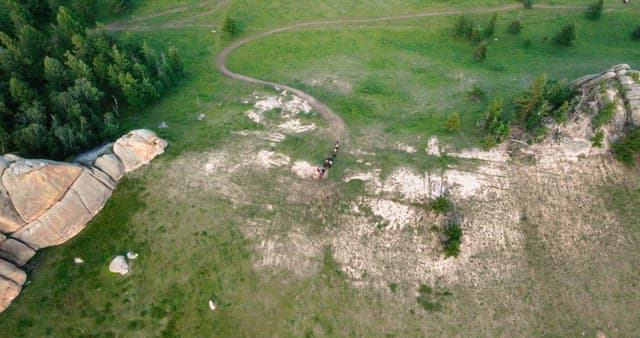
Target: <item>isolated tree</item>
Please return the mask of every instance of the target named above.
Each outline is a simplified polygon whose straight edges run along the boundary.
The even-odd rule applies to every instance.
[[[459,130],[460,128],[459,113],[457,112],[453,112],[455,113],[450,114],[445,125],[445,129],[446,129],[450,132],[454,132]]]
[[[516,34],[520,33],[522,26],[521,27],[521,22],[519,19],[515,19],[517,20],[512,21],[508,27],[507,30],[507,32],[512,34]]]
[[[237,25],[236,20],[231,17],[228,13],[224,20],[223,24],[222,31],[230,35],[231,36],[233,36],[238,33],[238,29]]]
[[[599,19],[602,15],[603,11],[603,4],[604,4],[603,0],[597,0],[596,2],[591,4],[587,9],[585,13],[586,18],[590,19],[591,20],[595,20]]]
[[[486,41],[482,41],[478,46],[475,52],[475,58],[480,61],[484,61],[486,59],[487,55],[487,51],[488,47]]]
[[[493,36],[495,32],[496,23],[498,14],[497,12],[494,12],[483,32],[483,34],[485,38],[489,38]]]
[[[574,40],[576,39],[576,35],[575,26],[572,22],[568,24],[564,25],[561,29],[553,38],[554,43],[559,46],[564,47],[568,47],[572,45]]]

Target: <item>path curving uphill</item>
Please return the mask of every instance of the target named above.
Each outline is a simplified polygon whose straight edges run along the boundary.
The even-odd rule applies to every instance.
[[[496,7],[469,9],[464,10],[460,9],[433,11],[395,16],[361,19],[342,19],[304,22],[285,26],[277,28],[239,40],[226,47],[218,56],[216,60],[216,66],[219,72],[227,77],[245,82],[269,86],[286,90],[293,93],[305,100],[315,109],[319,112],[320,116],[328,122],[331,131],[334,136],[339,139],[344,139],[348,136],[348,132],[342,119],[329,107],[314,97],[298,89],[282,84],[270,81],[258,79],[230,71],[226,66],[226,62],[230,54],[240,47],[252,42],[274,34],[298,30],[304,28],[320,26],[355,24],[363,24],[393,21],[417,18],[443,16],[471,13],[481,13],[513,10],[522,8],[522,4],[512,4]],[[545,5],[542,4],[534,6],[537,8],[550,9],[571,9],[584,8],[584,6],[562,5]]]

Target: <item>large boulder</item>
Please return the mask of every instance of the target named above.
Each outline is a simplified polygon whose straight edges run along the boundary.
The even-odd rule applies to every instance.
[[[118,139],[113,146],[113,151],[123,164],[126,173],[138,168],[148,163],[158,155],[162,154],[167,145],[166,141],[160,138],[152,131],[144,129],[132,131]]]
[[[8,168],[4,170],[2,177],[2,182],[8,194],[15,209],[25,222],[30,222],[35,220],[62,198],[69,188],[82,172],[82,167],[59,162],[39,160],[20,160],[10,164]]]
[[[97,158],[94,164],[94,166],[111,177],[114,180],[119,180],[124,174],[125,170],[124,166],[117,157],[113,154],[106,154]]]
[[[21,242],[12,238],[8,238],[0,242],[0,258],[4,259],[18,266],[22,266],[30,259],[35,255],[35,250]]]
[[[13,281],[0,276],[0,312],[4,311],[10,304],[19,294],[21,290],[21,286]]]
[[[116,186],[117,181],[126,173],[148,163],[156,156],[163,153],[167,143],[150,130],[134,130],[117,140],[113,146],[106,145],[100,149],[100,154],[93,163],[87,162],[82,165],[44,160],[31,160],[8,154],[0,157],[0,311],[1,313],[18,294],[26,279],[25,273],[18,268],[32,258],[36,249],[62,244],[80,232],[92,218],[104,207]],[[118,273],[125,274],[129,269],[123,257],[114,263],[114,268]]]
[[[0,258],[0,277],[10,280],[14,281],[17,285],[23,285],[26,280],[26,273],[18,268],[13,264]]]

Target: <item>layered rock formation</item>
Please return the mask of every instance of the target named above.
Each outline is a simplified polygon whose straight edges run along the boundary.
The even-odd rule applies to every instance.
[[[134,130],[118,139],[113,146],[90,163],[80,164],[41,160],[23,159],[13,155],[0,156],[0,313],[4,310],[19,293],[26,278],[25,273],[18,268],[25,264],[39,249],[64,243],[82,230],[90,219],[103,208],[116,186],[116,182],[126,173],[136,169],[148,163],[156,156],[163,153],[167,143],[150,130]]]
[[[632,70],[628,64],[619,64],[599,74],[583,76],[572,83],[581,91],[577,109],[588,116],[596,116],[604,107],[609,105],[613,110],[613,116],[611,122],[604,126],[609,141],[614,142],[626,133],[629,129],[640,127],[640,72],[636,70]]]

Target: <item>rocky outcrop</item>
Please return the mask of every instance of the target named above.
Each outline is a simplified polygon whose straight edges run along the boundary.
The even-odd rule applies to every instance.
[[[594,116],[607,106],[614,111],[611,121],[603,127],[608,137],[608,141],[614,142],[622,136],[631,128],[640,127],[640,71],[632,70],[628,64],[619,64],[599,74],[583,76],[572,83],[580,92],[578,105],[576,111],[580,111],[588,116]]]
[[[0,313],[4,310],[19,293],[27,276],[18,268],[25,264],[39,249],[64,243],[84,229],[85,225],[103,208],[116,186],[116,182],[125,174],[148,163],[163,152],[168,143],[149,130],[134,130],[118,139],[113,145],[93,161],[80,164],[41,160],[23,159],[14,155],[0,156]]]

